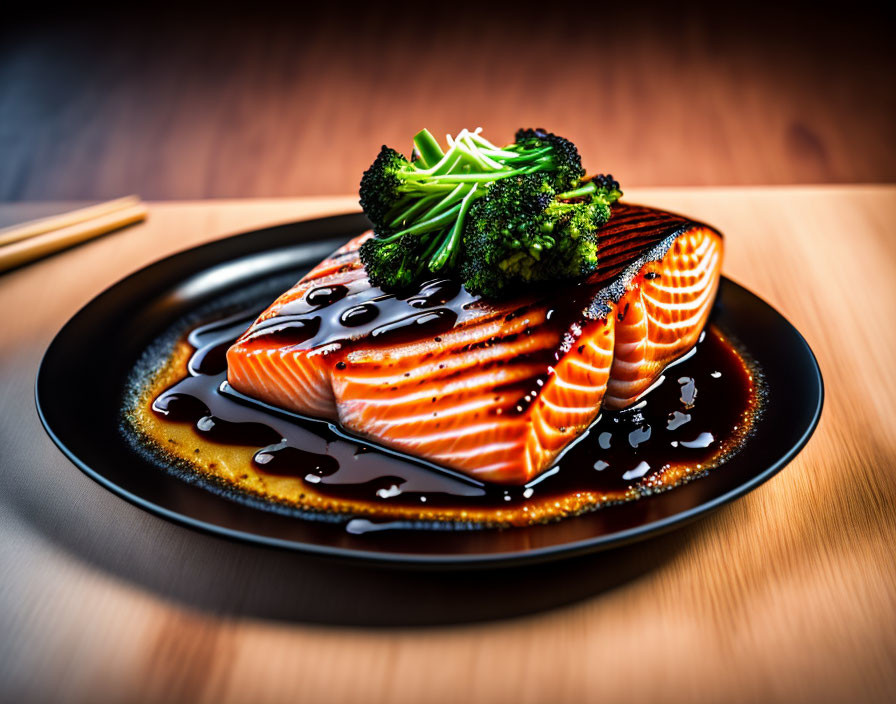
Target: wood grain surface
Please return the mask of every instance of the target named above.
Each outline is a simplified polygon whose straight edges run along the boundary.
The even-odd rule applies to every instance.
[[[0,277],[0,570],[0,697],[3,701],[146,702],[518,702],[887,702],[896,698],[896,343],[896,186],[710,189],[631,189],[629,200],[680,211],[718,226],[728,236],[724,272],[776,305],[802,332],[817,354],[826,382],[826,407],[814,439],[789,467],[759,489],[696,524],[641,545],[544,567],[464,574],[378,571],[240,545],[175,526],[117,498],[83,475],[56,449],[42,430],[34,409],[33,384],[41,354],[57,330],[82,304],[115,280],[160,256],[247,228],[353,208],[353,198],[152,203],[148,221]],[[0,208],[4,220],[33,218],[60,206],[18,204]]]
[[[609,3],[563,12],[520,1],[502,6],[396,3],[386,13],[378,3],[296,3],[292,10],[274,11],[262,3],[241,3],[236,14],[220,2],[200,11],[176,6],[143,10],[138,3],[114,3],[99,13],[78,2],[49,16],[42,3],[14,3],[9,13],[33,11],[26,19],[0,22],[0,201],[113,198],[133,191],[146,199],[320,195],[351,193],[382,142],[407,151],[412,134],[425,126],[438,136],[481,125],[494,142],[510,141],[516,128],[544,126],[574,140],[592,171],[611,171],[626,186],[896,182],[896,61],[892,7],[854,0],[846,10],[841,4],[776,2],[773,8],[757,8],[756,3],[718,1]]]

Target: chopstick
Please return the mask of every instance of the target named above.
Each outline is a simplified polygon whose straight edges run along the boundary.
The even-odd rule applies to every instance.
[[[141,204],[139,197],[135,195],[131,195],[61,214],[47,217],[0,229],[0,245],[5,245],[41,234],[90,220],[120,210]]]
[[[57,252],[98,236],[146,219],[147,207],[135,196],[130,196],[0,230],[0,273]]]

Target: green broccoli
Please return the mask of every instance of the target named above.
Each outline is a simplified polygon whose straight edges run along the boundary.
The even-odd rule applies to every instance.
[[[361,179],[360,204],[373,225],[375,237],[365,242],[359,253],[371,283],[385,289],[403,289],[432,276],[458,274],[470,291],[496,297],[525,283],[582,278],[597,267],[596,231],[609,219],[610,205],[621,195],[618,184],[609,177],[598,177],[583,183],[584,171],[578,151],[572,142],[541,129],[518,130],[514,143],[500,148],[483,139],[478,130],[448,137],[448,150],[444,150],[426,129],[416,135],[411,160],[385,145]]]
[[[421,247],[428,244],[427,240],[409,235],[405,235],[394,240],[387,240],[374,237],[367,240],[361,245],[359,254],[365,265],[368,278],[373,282],[388,282],[389,287],[398,290],[407,288],[420,279],[426,268],[426,261],[421,255]]]
[[[620,197],[619,184],[609,176],[598,176],[572,191],[556,194],[550,177],[540,174],[518,176],[492,184],[485,195],[473,205],[467,219],[462,246],[464,253],[458,274],[470,292],[496,298],[532,283],[580,279],[595,271],[598,262],[597,231],[610,218],[610,205]]]
[[[479,130],[472,132],[464,130],[453,139],[448,137],[449,147],[445,152],[428,131],[424,130],[414,137],[414,152],[410,161],[393,149],[383,146],[372,166],[364,173],[360,186],[360,205],[374,226],[375,238],[361,247],[360,256],[372,283],[383,288],[405,288],[436,273],[450,274],[457,269],[462,258],[462,242],[465,219],[474,202],[485,195],[491,184],[520,175],[543,173],[555,189],[575,188],[584,173],[577,150],[571,142],[542,130],[520,130],[515,143],[503,148],[496,147],[481,136]]]
[[[513,151],[518,149],[526,153],[530,153],[536,150],[547,150],[546,156],[551,160],[551,167],[545,170],[551,173],[551,184],[557,191],[564,191],[574,188],[585,175],[581,162],[581,158],[574,144],[564,138],[540,129],[519,129],[515,136],[515,143],[505,149]]]

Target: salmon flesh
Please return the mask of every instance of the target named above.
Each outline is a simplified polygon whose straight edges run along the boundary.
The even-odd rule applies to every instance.
[[[228,382],[246,396],[301,414],[334,421],[356,435],[490,483],[525,484],[551,466],[561,452],[593,423],[602,409],[623,409],[636,403],[658,380],[666,366],[694,348],[708,318],[718,288],[723,246],[718,231],[669,212],[619,203],[599,235],[599,269],[585,281],[572,285],[548,286],[532,294],[497,302],[474,297],[452,279],[434,279],[410,294],[392,295],[370,285],[357,251],[370,232],[357,237],[328,257],[269,307],[227,352]]]

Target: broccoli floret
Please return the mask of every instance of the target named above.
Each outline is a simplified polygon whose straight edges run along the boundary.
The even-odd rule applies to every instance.
[[[493,183],[485,195],[472,206],[464,233],[460,275],[468,291],[490,297],[499,297],[526,285],[539,282],[582,279],[592,273],[598,264],[597,231],[610,218],[610,205],[621,195],[610,177],[601,177],[581,187],[588,192],[579,195],[557,194],[548,175],[530,174]]]
[[[405,235],[393,240],[371,238],[365,241],[359,249],[359,256],[366,269],[367,276],[373,285],[386,289],[401,289],[410,286],[417,278],[425,266],[421,256],[421,249],[427,245],[426,239]]]
[[[385,145],[361,179],[360,204],[374,226],[374,238],[366,242],[359,253],[372,282],[382,288],[403,289],[434,274],[451,275],[463,266],[468,272],[485,262],[477,262],[485,250],[506,268],[508,281],[534,281],[569,278],[586,268],[585,244],[578,244],[574,253],[561,239],[587,237],[608,218],[609,207],[599,225],[596,183],[581,184],[584,174],[577,148],[568,140],[540,129],[517,131],[515,143],[498,148],[475,132],[464,130],[453,139],[448,137],[449,147],[445,152],[426,129],[415,135],[412,161]],[[501,246],[509,247],[516,241],[524,243],[501,258],[495,245],[481,246],[468,231],[492,232],[491,220],[520,232]],[[470,229],[465,225],[473,212],[477,223]],[[551,253],[542,264],[537,256],[542,251]],[[480,290],[502,289],[483,285]],[[604,196],[612,191],[602,184]],[[538,232],[528,231],[537,224]]]
[[[581,161],[580,155],[575,145],[567,139],[546,131],[542,128],[518,130],[515,136],[515,145],[525,152],[549,148],[547,155],[551,165],[547,170],[552,174],[552,186],[559,191],[564,191],[575,187],[585,174]]]
[[[391,219],[390,215],[408,198],[399,191],[402,184],[401,174],[414,168],[401,154],[385,145],[383,145],[373,164],[363,174],[360,185],[360,206],[379,232],[384,234],[389,231],[388,223]]]

